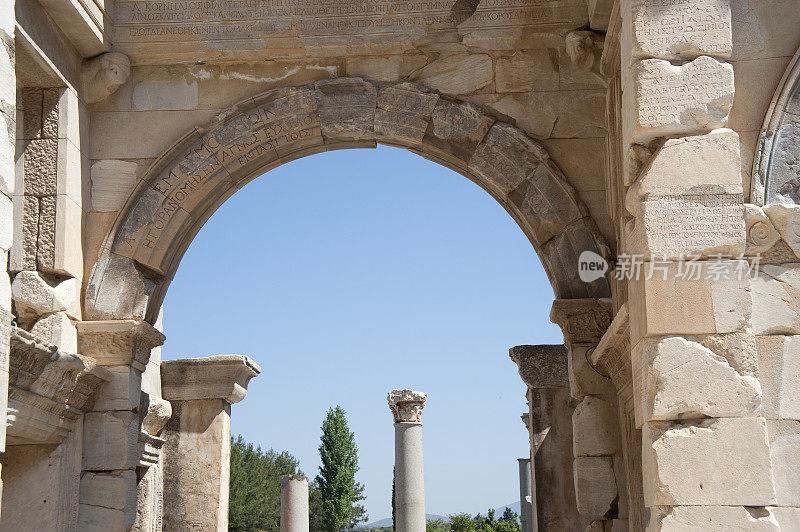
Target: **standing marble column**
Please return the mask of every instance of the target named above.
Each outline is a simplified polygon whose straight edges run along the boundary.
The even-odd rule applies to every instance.
[[[531,462],[530,458],[520,458],[518,461],[519,468],[520,488],[521,514],[520,518],[521,526],[521,532],[533,532],[532,513],[531,480]]]
[[[280,528],[281,532],[309,532],[309,487],[307,477],[300,475],[283,475],[281,481],[281,505]]]
[[[395,529],[399,532],[424,532],[426,527],[425,500],[423,470],[422,435],[421,413],[426,403],[426,393],[404,389],[390,391],[388,398],[389,406],[393,414],[395,430]]]

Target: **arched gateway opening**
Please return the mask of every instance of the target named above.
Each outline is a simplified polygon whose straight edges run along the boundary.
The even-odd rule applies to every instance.
[[[459,102],[412,83],[379,83],[357,78],[337,78],[298,87],[279,88],[248,99],[219,114],[208,126],[190,131],[155,162],[138,185],[107,238],[85,291],[84,318],[94,320],[143,318],[153,324],[170,281],[194,235],[219,205],[248,181],[281,164],[314,153],[336,149],[374,147],[376,143],[402,147],[451,168],[477,183],[497,200],[517,222],[538,252],[558,299],[609,297],[609,280],[604,277],[587,284],[578,278],[578,256],[587,249],[607,258],[609,250],[584,205],[543,148],[519,129],[496,118],[474,104]]]

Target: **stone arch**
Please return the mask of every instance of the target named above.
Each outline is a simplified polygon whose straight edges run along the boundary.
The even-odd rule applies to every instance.
[[[770,203],[787,203],[800,204],[800,49],[798,49],[780,82],[766,115],[753,165],[751,192],[752,201],[760,206]]]
[[[379,83],[357,78],[335,78],[302,86],[278,88],[245,100],[223,112],[204,127],[191,130],[153,163],[135,189],[105,240],[85,291],[84,318],[89,320],[143,318],[152,322],[183,254],[202,225],[226,199],[250,180],[281,164],[311,154],[342,148],[373,147],[378,143],[402,147],[463,174],[492,195],[518,223],[536,249],[558,298],[609,297],[610,290],[607,276],[586,284],[578,278],[578,256],[587,249],[607,258],[610,252],[588,211],[541,145],[511,124],[499,121],[476,105],[458,101],[411,82]]]

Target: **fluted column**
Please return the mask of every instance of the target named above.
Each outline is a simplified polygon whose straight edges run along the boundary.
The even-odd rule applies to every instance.
[[[404,389],[391,391],[388,396],[389,406],[393,414],[395,431],[395,529],[399,532],[424,532],[426,527],[423,465],[421,413],[426,403],[426,393]]]
[[[280,527],[281,532],[309,532],[309,486],[307,477],[300,475],[283,475],[281,481],[281,504]]]

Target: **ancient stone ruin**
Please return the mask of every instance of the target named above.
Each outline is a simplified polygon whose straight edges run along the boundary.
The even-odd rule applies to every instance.
[[[182,256],[205,221],[236,189],[280,164],[327,150],[395,145],[447,166],[476,183],[507,210],[540,257],[555,292],[551,318],[563,330],[564,344],[512,346],[510,353],[528,390],[526,415],[531,453],[520,465],[527,530],[800,530],[800,303],[800,7],[796,0],[157,0],[13,0],[0,3],[0,108],[6,133],[0,141],[0,246],[8,274],[0,277],[0,370],[2,477],[1,531],[226,531],[231,406],[242,399],[259,366],[245,356],[231,355],[161,362],[161,304]],[[416,398],[394,401],[396,425],[409,441],[398,452],[413,463],[421,406]],[[418,509],[410,512],[408,530],[419,532]],[[299,479],[288,479],[285,495],[293,498]]]

